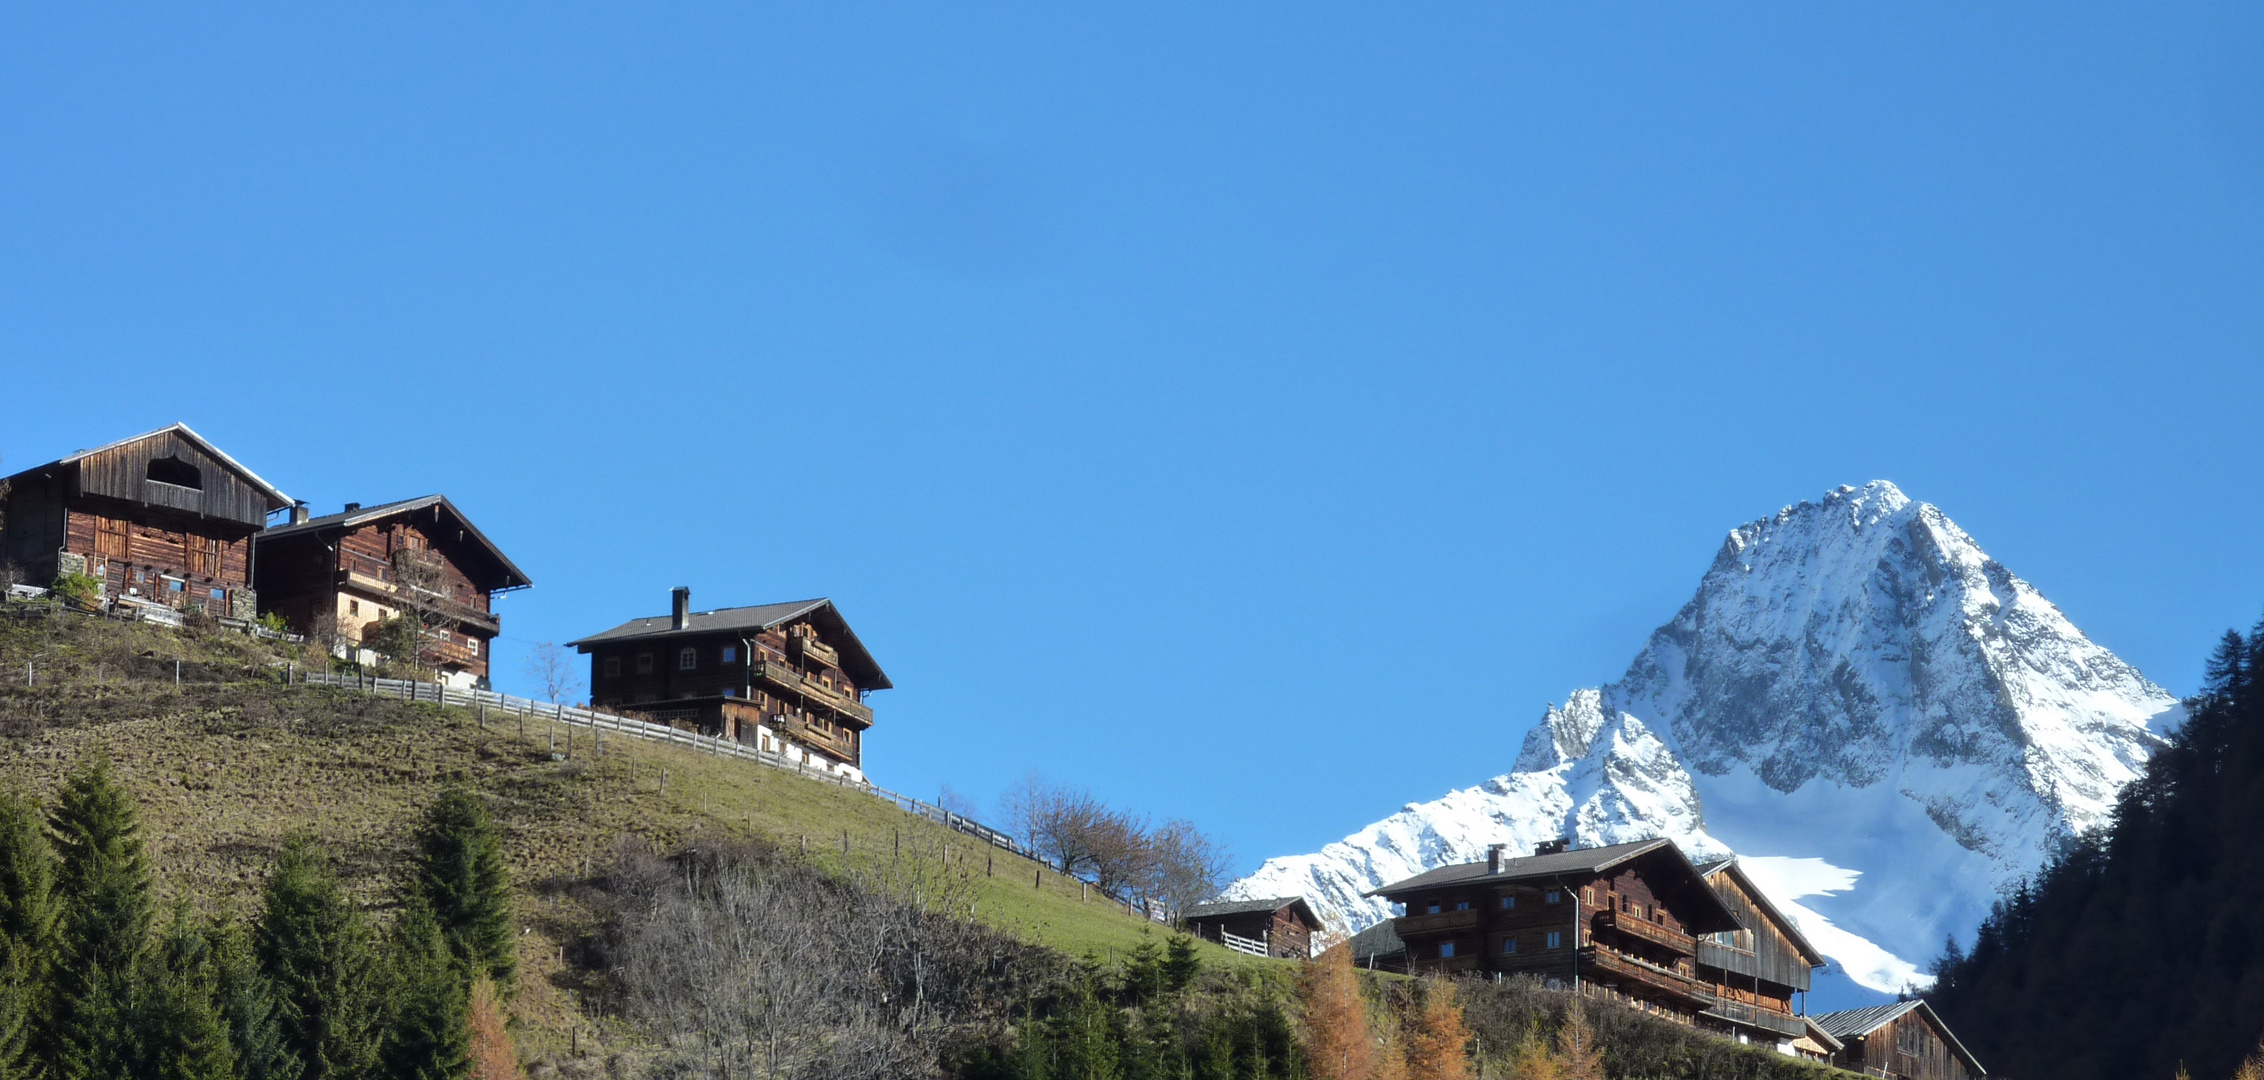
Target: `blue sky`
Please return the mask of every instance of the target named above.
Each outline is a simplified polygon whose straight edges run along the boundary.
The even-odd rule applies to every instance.
[[[1689,594],[1728,528],[1834,486],[1885,477],[1946,511],[2098,639],[2174,690],[2191,691],[2213,637],[2264,612],[2254,430],[2264,398],[2264,15],[2232,5],[1404,5],[635,5],[12,7],[0,11],[0,452],[8,471],[180,419],[317,509],[446,491],[537,580],[506,602],[500,683],[524,689],[514,654],[665,609],[668,588],[687,583],[699,608],[832,595],[894,677],[868,746],[875,780],[920,795],[947,783],[985,801],[1028,769],[1221,834],[1247,868],[1504,769],[1546,702],[1614,675]]]

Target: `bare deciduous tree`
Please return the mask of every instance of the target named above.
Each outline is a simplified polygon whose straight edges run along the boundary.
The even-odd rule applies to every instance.
[[[547,700],[555,704],[572,695],[582,686],[572,660],[563,648],[555,642],[545,641],[536,644],[528,655],[523,670],[541,689]]]
[[[445,565],[437,553],[425,547],[403,547],[394,551],[390,560],[394,587],[393,600],[416,639],[409,656],[395,658],[407,660],[413,668],[422,666],[427,659],[436,661],[443,626],[454,621],[455,602],[450,594]]]
[[[1050,784],[1034,773],[1024,777],[1002,798],[1001,807],[1008,828],[1022,836],[1034,851],[1069,874],[1087,877],[1113,896],[1156,900],[1175,912],[1214,896],[1223,882],[1229,862],[1223,849],[1184,818],[1152,827],[1147,817],[1107,806],[1086,791]]]

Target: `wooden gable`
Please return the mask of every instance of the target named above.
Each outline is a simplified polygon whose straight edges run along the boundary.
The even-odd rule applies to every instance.
[[[72,470],[72,493],[176,511],[201,518],[225,520],[256,529],[263,527],[269,512],[289,506],[289,499],[182,425],[175,426],[82,453],[64,461]]]
[[[1708,869],[1706,878],[1717,896],[1743,926],[1742,930],[1707,935],[1699,940],[1698,963],[1804,992],[1810,986],[1812,969],[1827,962],[1732,860]]]

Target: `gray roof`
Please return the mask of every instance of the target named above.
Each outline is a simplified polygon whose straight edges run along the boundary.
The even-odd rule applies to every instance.
[[[1188,919],[1246,914],[1271,913],[1293,905],[1303,908],[1308,922],[1316,926],[1321,924],[1302,896],[1287,897],[1217,901],[1192,905],[1183,912],[1183,917]]]
[[[310,535],[327,530],[351,530],[379,520],[437,506],[445,508],[468,535],[497,562],[503,584],[490,587],[490,591],[530,586],[532,580],[522,571],[444,495],[435,494],[427,496],[360,508],[267,529],[258,535],[260,543],[289,542],[297,537]]]
[[[1839,1040],[1846,1040],[1867,1035],[1882,1026],[1914,1010],[1922,1010],[1953,1051],[1963,1058],[1975,1074],[1986,1075],[1986,1070],[1960,1042],[1930,1006],[1920,998],[1881,1005],[1834,1012],[1814,1017],[1816,1025]]]
[[[1393,920],[1386,919],[1361,931],[1350,939],[1352,955],[1356,963],[1369,956],[1390,957],[1404,954],[1407,950],[1404,941],[1397,935]]]
[[[4,478],[11,479],[41,468],[75,463],[86,456],[170,432],[177,433],[190,441],[223,465],[237,473],[270,499],[276,508],[291,505],[292,499],[183,423],[175,424],[89,449],[81,449],[63,458],[27,469]]]
[[[1733,915],[1672,841],[1663,838],[1587,848],[1577,848],[1555,853],[1504,859],[1500,873],[1491,872],[1487,861],[1445,866],[1361,894],[1370,897],[1413,892],[1434,888],[1479,882],[1500,883],[1599,873],[1632,860],[1665,851],[1688,872],[1697,894],[1703,894],[1702,903],[1714,909],[1721,930],[1740,927]],[[1709,927],[1696,927],[1701,932],[1708,932]]]
[[[1763,890],[1739,867],[1735,855],[1728,858],[1701,863],[1697,868],[1702,877],[1709,879],[1725,871],[1734,874],[1742,884],[1746,892],[1755,899],[1800,951],[1811,967],[1821,967],[1829,960],[1803,936],[1794,922],[1785,916],[1768,898]]]
[[[868,689],[892,689],[892,684],[828,598],[690,612],[685,630],[674,630],[671,616],[666,615],[633,619],[608,630],[567,643],[585,653],[594,645],[710,634],[768,630],[809,616],[839,637],[843,669],[859,686]]]

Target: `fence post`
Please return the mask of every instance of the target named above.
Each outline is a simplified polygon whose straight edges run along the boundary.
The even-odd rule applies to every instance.
[[[181,682],[181,668],[182,662],[176,658],[174,677],[174,682],[177,687]]]

